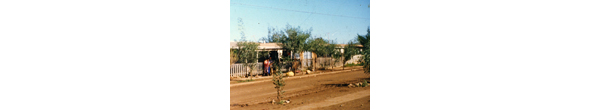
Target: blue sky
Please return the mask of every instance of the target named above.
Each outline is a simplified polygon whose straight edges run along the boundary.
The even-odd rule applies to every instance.
[[[240,24],[238,18],[241,18],[243,22],[243,30],[247,40],[256,41],[261,38],[267,36],[268,32],[268,27],[273,27],[279,30],[285,28],[286,24],[296,27],[299,26],[304,30],[309,30],[312,26],[312,35],[334,40],[338,43],[345,43],[355,38],[358,34],[363,35],[367,33],[367,29],[370,25],[370,15],[369,0],[294,0],[290,1],[270,0],[230,0],[230,41],[239,40],[241,37],[238,24]]]

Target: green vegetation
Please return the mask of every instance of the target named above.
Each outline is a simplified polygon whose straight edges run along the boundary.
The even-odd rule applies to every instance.
[[[260,39],[272,43],[280,43],[280,46],[285,50],[289,51],[293,53],[298,53],[306,51],[310,51],[315,53],[319,56],[333,57],[337,60],[343,56],[340,51],[337,51],[333,41],[329,41],[322,39],[324,38],[311,37],[311,33],[312,29],[303,30],[299,27],[294,27],[287,25],[285,29],[278,31],[272,28],[269,29],[269,33],[267,37]],[[293,59],[289,61],[297,61],[297,59]],[[291,71],[297,71],[293,67]],[[329,66],[333,66],[332,63],[329,63]],[[313,59],[313,64],[315,64],[315,59]],[[302,64],[302,61],[299,61],[299,64]],[[315,69],[313,65],[313,70]]]
[[[283,90],[286,84],[283,78],[284,78],[285,75],[284,74],[281,70],[282,65],[281,64],[279,61],[274,61],[273,66],[274,68],[275,66],[274,70],[278,71],[276,72],[272,75],[273,79],[273,83],[277,92],[277,100],[282,100],[284,96],[283,93],[286,93]]]
[[[308,40],[308,46],[309,46],[308,50],[315,53],[317,56],[330,57],[332,56],[333,52],[335,52],[335,45],[330,45],[332,41],[327,41],[322,38],[313,38]],[[313,63],[311,64],[316,64],[316,60],[317,59],[313,58]],[[314,65],[312,70],[316,69]],[[326,63],[330,64],[329,62]],[[320,63],[323,64],[325,63]],[[325,66],[320,66],[323,67]]]
[[[368,33],[364,36],[358,35],[357,39],[362,46],[363,44],[363,51],[359,52],[363,55],[361,60],[364,64],[363,66],[365,73],[370,73],[370,27],[367,31]]]
[[[336,44],[332,42],[330,45],[331,46],[333,46],[333,50],[331,54],[331,55],[334,60],[333,59],[333,63],[330,64],[333,70],[334,67],[336,65],[334,64],[341,60],[342,56],[343,58],[343,53],[339,50],[334,48],[338,45],[333,45]]]
[[[363,66],[364,64],[365,63],[360,63],[354,64],[356,63],[352,63],[344,65],[344,67],[357,66]]]
[[[243,66],[244,66],[249,70],[247,74],[247,76],[250,76],[254,70],[257,65],[258,61],[258,53],[256,50],[258,49],[258,45],[260,44],[253,42],[242,41],[237,43],[238,48],[237,52],[238,51],[239,60],[242,61]]]
[[[298,27],[293,27],[288,24],[283,30],[277,31],[273,28],[269,28],[267,37],[260,39],[267,42],[272,43],[278,43],[283,49],[292,53],[292,55],[306,51],[310,51],[315,53],[319,56],[331,57],[338,61],[343,58],[343,65],[355,55],[362,54],[363,56],[361,60],[362,64],[350,64],[343,66],[363,66],[365,73],[369,73],[370,66],[369,59],[370,55],[369,51],[370,29],[367,30],[368,34],[364,36],[358,35],[357,40],[359,42],[350,41],[347,45],[343,47],[344,52],[337,50],[334,42],[325,40],[323,38],[319,38],[311,37],[312,28],[307,30],[303,30]],[[283,90],[285,85],[285,81],[283,80],[284,74],[281,70],[284,65],[299,64],[303,63],[297,59],[287,57],[283,57],[279,60],[275,61],[274,60],[272,64],[274,69],[273,79],[273,83],[277,92],[277,100],[282,100],[284,91]],[[359,44],[363,45],[363,51],[358,51],[361,50],[355,46]],[[334,67],[335,62],[328,61],[328,66]],[[296,65],[293,65],[293,67],[290,71],[297,71]],[[252,44],[248,44],[249,48],[250,49],[254,48]],[[315,64],[316,58],[313,58],[312,64]],[[240,61],[245,61],[249,59],[244,59],[240,58]],[[315,66],[312,66],[313,70],[315,69]],[[242,46],[239,43],[238,46]],[[252,56],[247,54],[245,55]]]
[[[275,29],[271,28],[269,29],[269,33],[268,37],[261,39],[269,42],[276,43],[280,43],[279,45],[285,50],[289,51],[293,53],[298,53],[306,51],[310,51],[309,48],[312,47],[308,45],[307,40],[311,35],[311,33],[312,29],[306,30],[301,30],[300,27],[292,27],[292,26],[288,24],[284,30],[280,31],[276,31]],[[296,71],[296,68],[292,68],[292,71]],[[300,64],[302,64],[301,62],[300,60]]]
[[[238,54],[234,49],[230,49],[230,65],[233,64],[238,61]]]
[[[285,100],[282,100],[277,103],[279,104],[284,104],[285,102]]]
[[[258,48],[259,44],[254,42],[246,41],[244,30],[244,24],[242,18],[238,18],[238,30],[240,30],[240,32],[241,38],[239,42],[237,42],[238,49],[233,51],[230,50],[230,54],[230,58],[234,57],[236,55],[232,55],[231,53],[237,53],[237,57],[236,61],[238,60],[242,62],[243,66],[247,68],[248,71],[247,76],[250,76],[256,67],[256,66],[258,62],[258,52],[256,51]],[[229,62],[234,62],[232,58]]]
[[[342,55],[344,59],[343,60],[343,64],[346,64],[346,62],[350,60],[353,56],[358,54],[358,49],[356,47],[356,43],[352,41],[350,41],[350,43],[349,41],[345,47],[344,45],[344,53]],[[343,68],[344,70],[346,66],[346,65],[344,65]]]
[[[365,80],[363,80],[362,84],[359,86],[364,87],[369,86],[369,83]]]

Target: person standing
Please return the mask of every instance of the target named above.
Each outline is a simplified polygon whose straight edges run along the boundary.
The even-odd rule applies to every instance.
[[[268,62],[268,70],[267,75],[270,76],[272,71],[271,64],[272,66],[272,60],[268,60],[269,64]],[[271,57],[268,58],[271,59]]]
[[[269,67],[268,69],[269,65],[269,62],[270,64],[269,59],[265,59],[263,63],[263,67],[264,67],[263,71],[263,75],[268,76],[269,74]]]

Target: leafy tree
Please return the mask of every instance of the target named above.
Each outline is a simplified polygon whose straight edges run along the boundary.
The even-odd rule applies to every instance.
[[[343,64],[345,65],[347,61],[349,61],[353,56],[358,54],[358,49],[356,47],[356,43],[353,42],[353,41],[349,41],[351,42],[348,42],[346,46],[344,46],[343,60]],[[344,67],[342,68],[345,69]]]
[[[342,52],[339,50],[334,48],[335,50],[333,51],[331,57],[332,55],[333,61],[330,65],[332,66],[332,70],[334,68],[335,64],[336,63],[340,61],[343,56]],[[329,44],[335,46],[337,45],[331,44]]]
[[[329,43],[326,47],[327,52],[330,57],[331,58],[332,58],[331,62],[328,64],[332,67],[332,71],[336,63],[340,61],[340,58],[344,57],[343,56],[342,52],[338,49],[338,45],[333,41],[329,41]]]
[[[238,49],[239,60],[242,61],[243,66],[247,68],[249,71],[246,76],[250,76],[253,72],[257,65],[258,61],[258,53],[256,50],[258,49],[258,45],[260,44],[253,42],[242,41],[237,43]]]
[[[306,42],[308,42],[307,49],[309,51],[311,51],[317,54],[317,56],[329,57],[333,57],[337,58],[341,57],[341,54],[341,53],[335,53],[340,51],[337,51],[336,46],[333,41],[327,41],[322,38],[312,38],[314,39],[310,39]],[[331,61],[327,61],[322,63],[328,66],[333,66]],[[313,64],[317,64],[315,63],[313,62]],[[339,54],[340,54],[340,55],[336,55]]]
[[[269,27],[268,32],[268,36],[266,37],[264,37],[258,40],[264,41],[270,43],[281,43],[281,40],[282,42],[284,36],[284,32],[280,31],[277,31],[275,28]]]
[[[312,29],[306,30],[301,30],[300,27],[292,27],[292,26],[288,24],[284,30],[280,31],[275,31],[275,29],[269,29],[269,36],[266,36],[268,37],[260,39],[268,42],[279,43],[281,43],[279,45],[284,49],[291,52],[295,54],[298,53],[303,52],[308,50],[310,46],[309,47],[307,41],[311,34],[312,33],[310,33]],[[300,60],[300,64],[302,64],[301,62]],[[296,60],[298,59],[293,59]],[[291,70],[294,71],[296,70]]]
[[[237,53],[234,49],[230,49],[230,65],[231,65],[238,61],[238,57]]]
[[[368,32],[367,34],[363,36],[359,35],[358,34],[357,39],[362,46],[363,44],[363,51],[361,53],[363,56],[361,60],[362,60],[364,64],[363,66],[365,73],[370,73],[370,40],[370,28],[368,28],[367,32]]]
[[[326,51],[326,46],[330,45],[328,44],[330,43],[326,41],[322,38],[316,38],[308,40],[308,51],[310,51],[314,52],[318,55],[321,56],[325,56],[327,49]]]
[[[330,44],[322,38],[312,38],[307,41],[308,45],[308,51],[314,52],[317,56],[325,56],[326,51],[327,51],[325,47]],[[313,66],[313,70],[316,69],[316,57],[313,57],[313,61],[312,62]]]

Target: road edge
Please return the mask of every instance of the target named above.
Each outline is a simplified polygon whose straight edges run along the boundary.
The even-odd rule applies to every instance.
[[[337,73],[344,72],[355,71],[353,70],[344,70],[340,71],[337,71],[324,73],[308,75],[305,75],[293,77],[287,77],[283,79],[295,79],[299,78],[312,77],[320,75],[334,74]],[[260,80],[262,81],[257,81],[242,83],[230,84],[230,88],[233,87],[237,86],[253,84],[257,83],[268,82],[272,80]],[[363,70],[361,69],[355,69],[358,70]]]

